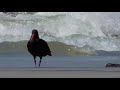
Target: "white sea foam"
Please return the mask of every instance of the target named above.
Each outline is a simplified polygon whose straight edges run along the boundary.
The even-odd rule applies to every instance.
[[[31,33],[32,29],[37,29],[39,32],[39,36],[47,41],[59,41],[65,43],[69,45],[72,45],[80,47],[84,47],[88,46],[91,47],[96,50],[116,51],[119,51],[120,49],[120,41],[119,37],[120,33],[120,23],[119,19],[120,13],[118,12],[38,12],[30,14],[24,13],[12,13],[6,14],[1,12],[0,15],[0,42],[9,41],[15,41],[13,42],[24,40],[29,40]]]

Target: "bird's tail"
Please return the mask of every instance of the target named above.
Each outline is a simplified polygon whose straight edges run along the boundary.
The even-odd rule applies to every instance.
[[[51,52],[49,55],[50,56],[52,56]]]
[[[52,54],[50,53],[47,55],[52,56]]]

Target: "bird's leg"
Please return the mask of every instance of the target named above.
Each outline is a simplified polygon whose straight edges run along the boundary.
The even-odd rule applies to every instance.
[[[42,57],[40,57],[39,66],[40,67],[42,61]]]
[[[36,60],[34,60],[35,66],[36,68]]]
[[[39,62],[39,68],[41,63],[41,58]]]
[[[35,66],[36,68],[36,58],[35,60],[36,57],[34,55],[34,60]]]

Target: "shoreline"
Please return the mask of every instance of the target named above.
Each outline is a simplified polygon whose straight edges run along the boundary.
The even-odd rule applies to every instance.
[[[74,69],[72,71],[72,67],[71,69],[66,68],[68,69],[64,68],[66,69],[62,68],[54,68],[56,69],[50,68],[51,69],[45,68],[25,68],[27,69],[23,68],[22,69],[20,68],[15,69],[11,68],[12,69],[6,68],[0,68],[0,78],[120,78],[120,68],[98,68],[100,69],[92,68],[79,68],[78,70]]]
[[[120,78],[120,72],[102,72],[88,71],[42,71],[38,72],[30,71],[18,71],[20,72],[16,71],[0,71],[0,78]]]

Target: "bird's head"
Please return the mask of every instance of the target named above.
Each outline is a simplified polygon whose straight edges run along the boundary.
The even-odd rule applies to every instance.
[[[31,37],[30,41],[33,41],[37,38],[39,38],[38,32],[35,28],[34,30],[33,28]]]

